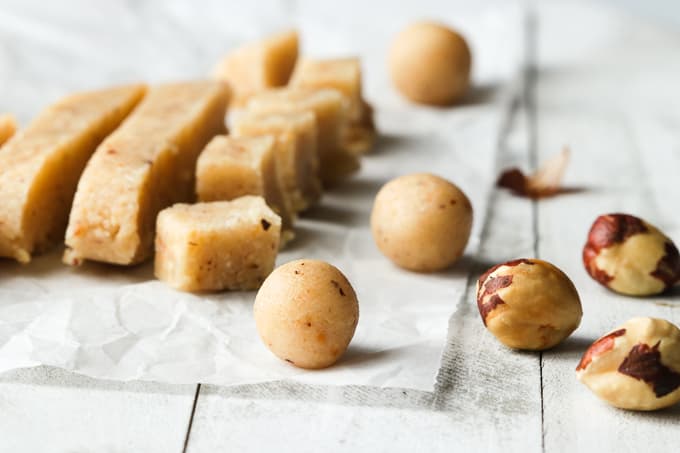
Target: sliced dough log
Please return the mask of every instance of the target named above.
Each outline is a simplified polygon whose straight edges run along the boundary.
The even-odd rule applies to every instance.
[[[127,121],[101,144],[88,164],[79,183],[66,235],[67,250],[64,255],[64,263],[76,265],[86,259],[124,265],[137,264],[152,256],[156,216],[160,210],[176,202],[192,201],[193,197],[196,160],[201,150],[213,136],[225,132],[224,118],[231,91],[226,84],[214,81],[200,81],[164,85],[152,88],[144,100]]]
[[[2,114],[0,117],[0,147],[11,138],[15,134],[17,126],[16,125],[16,120],[10,115],[6,114]]]
[[[373,108],[363,99],[362,90],[362,73],[359,59],[354,57],[347,58],[327,59],[302,59],[296,66],[290,82],[290,87],[307,88],[330,88],[338,90],[350,100],[350,115],[349,127],[345,128],[344,139],[346,149],[355,154],[363,154],[369,151],[374,145],[376,131],[373,119]]]
[[[322,191],[319,175],[319,156],[317,148],[317,128],[315,116],[311,111],[279,114],[259,114],[248,112],[240,116],[234,126],[234,135],[238,137],[248,136],[273,135],[277,136],[277,163],[281,172],[281,176],[283,187],[291,201],[291,206],[294,212],[301,212],[308,208],[320,199]]]
[[[249,112],[261,114],[299,112],[310,111],[315,115],[317,127],[317,148],[319,156],[319,171],[322,182],[327,186],[332,185],[358,170],[360,166],[358,157],[346,149],[343,142],[344,133],[348,126],[349,114],[349,103],[347,99],[339,90],[330,89],[282,88],[265,91],[252,97],[247,106]]]
[[[0,198],[3,202],[0,208],[0,256],[12,257],[21,262],[29,262],[33,253],[44,251],[63,239],[69,212],[78,180],[88,160],[99,143],[121,123],[143,96],[146,88],[142,85],[133,85],[71,95],[45,110],[25,129],[16,135],[0,149]]]

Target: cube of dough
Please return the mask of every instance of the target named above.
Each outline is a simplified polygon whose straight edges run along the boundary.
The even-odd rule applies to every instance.
[[[319,158],[317,148],[317,130],[315,116],[310,112],[297,112],[299,113],[268,114],[245,113],[236,120],[234,127],[234,135],[238,137],[244,136],[277,135],[277,161],[281,170],[281,178],[284,189],[290,198],[293,211],[298,212],[305,210],[318,200],[321,195],[321,186],[319,176]]]
[[[247,195],[256,195],[264,197],[265,201],[282,218],[282,228],[285,232],[292,233],[292,216],[290,202],[284,194],[276,158],[277,139],[274,135],[266,135],[251,137],[234,137],[221,135],[213,138],[199,156],[196,173],[196,190],[199,201],[228,201]]]
[[[279,246],[281,219],[266,204],[262,197],[246,196],[230,201],[200,203],[192,205],[177,204],[160,212],[157,221],[155,275],[174,288],[187,291],[246,290],[257,289],[273,269]]]
[[[353,57],[346,58],[317,60],[313,59],[304,59],[297,64],[290,82],[290,87],[315,88],[331,88],[339,90],[350,99],[350,125],[345,131],[344,139],[347,149],[357,154],[361,154],[371,149],[375,140],[375,126],[373,120],[373,111],[369,104],[364,101],[362,95],[362,78],[359,58]]]
[[[16,121],[11,115],[4,114],[0,116],[0,147],[11,138],[15,133],[17,128]]]
[[[124,265],[136,264],[149,258],[152,254],[156,217],[160,210],[176,202],[193,200],[196,161],[200,152],[212,137],[225,131],[224,118],[230,92],[226,84],[214,81],[201,81],[163,85],[152,88],[144,100],[129,118],[99,146],[88,164],[79,183],[66,235],[67,250],[64,255],[64,263],[76,265],[85,259]]]
[[[251,95],[267,88],[277,87],[286,85],[295,66],[298,54],[298,32],[293,30],[272,35],[258,41],[246,44],[230,53],[219,63],[214,72],[214,78],[229,82],[235,92],[234,101],[236,105],[243,105]]]
[[[77,184],[84,167],[99,143],[120,124],[144,95],[146,88],[142,85],[133,85],[75,94],[63,99],[45,110],[22,131],[13,136],[0,150],[0,256],[12,257],[20,262],[29,262],[32,254],[44,251],[62,241]]]
[[[335,89],[320,89],[285,88],[269,90],[253,96],[247,105],[249,111],[255,113],[281,113],[301,111],[310,111],[315,114],[317,127],[317,147],[319,154],[319,164],[321,181],[326,185],[331,185],[357,170],[360,166],[359,161],[355,154],[348,152],[343,145],[342,139],[348,124],[349,103],[344,95]]]

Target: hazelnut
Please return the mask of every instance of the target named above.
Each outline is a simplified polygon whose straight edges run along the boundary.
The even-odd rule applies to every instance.
[[[491,267],[479,279],[477,285],[477,301],[479,312],[486,327],[501,342],[511,348],[526,350],[543,350],[553,347],[565,339],[579,326],[582,315],[581,303],[576,288],[566,274],[553,265],[545,261],[536,259],[518,259]]]
[[[467,91],[470,81],[471,53],[465,39],[455,31],[440,24],[429,22],[420,22],[411,25],[398,34],[391,47],[389,57],[389,69],[394,85],[406,97],[415,102],[436,105],[447,105],[458,101]]]
[[[355,291],[341,271],[326,262],[307,259],[301,259],[284,264],[273,271],[263,283],[256,296],[254,307],[254,316],[258,332],[265,345],[279,358],[298,367],[312,369],[328,367],[337,361],[347,348],[355,332],[359,315],[359,308]]]
[[[473,213],[469,199],[456,185],[440,177],[425,173],[402,176],[392,180],[382,187],[376,196],[371,215],[371,226],[374,239],[381,252],[400,267],[419,272],[431,272],[447,268],[462,256],[471,232]]]
[[[662,319],[646,318],[633,318],[621,326],[594,342],[586,352],[576,368],[577,378],[599,397],[615,407],[633,410],[654,410],[670,406],[680,401],[680,329],[668,321]]]
[[[640,296],[658,294],[671,287],[680,280],[680,255],[674,243],[654,226],[632,215],[615,213],[604,215],[597,218],[590,229],[587,242],[583,250],[583,260],[585,268],[591,277],[613,291],[627,295]]]

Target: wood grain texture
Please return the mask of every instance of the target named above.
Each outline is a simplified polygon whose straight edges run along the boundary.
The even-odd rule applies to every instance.
[[[680,218],[671,200],[680,200],[680,191],[677,181],[680,164],[678,124],[680,113],[671,107],[680,101],[678,90],[665,91],[670,78],[680,78],[676,55],[680,52],[680,41],[647,26],[622,17],[590,15],[593,29],[613,32],[594,47],[586,35],[575,37],[567,45],[580,51],[567,76],[549,70],[554,55],[567,52],[555,36],[567,32],[565,18],[584,13],[582,7],[559,3],[538,9],[541,27],[537,102],[539,159],[545,159],[566,145],[571,146],[573,159],[567,174],[567,185],[582,191],[540,202],[538,206],[539,256],[563,269],[574,281],[582,299],[584,314],[582,325],[564,344],[544,354],[544,423],[545,451],[589,451],[596,445],[621,452],[664,451],[677,442],[680,419],[680,406],[654,413],[627,412],[608,406],[577,381],[574,370],[585,349],[596,339],[634,316],[662,317],[676,323],[680,322],[680,294],[677,290],[656,297],[636,298],[618,295],[602,287],[588,276],[582,264],[581,251],[591,224],[598,215],[611,212],[624,212],[639,216],[658,226],[677,241],[680,237]],[[643,62],[652,66],[643,72],[640,66]],[[607,23],[617,20],[615,31]],[[645,53],[653,47],[653,54]]]
[[[181,452],[195,394],[195,385],[182,386],[166,385],[147,382],[134,382],[128,383],[96,380],[49,367],[36,367],[4,373],[0,378],[0,452],[131,452]]]

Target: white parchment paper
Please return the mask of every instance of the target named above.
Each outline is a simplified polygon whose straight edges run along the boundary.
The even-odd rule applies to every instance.
[[[187,2],[150,1],[129,3],[124,9],[116,2],[96,3],[74,0],[71,7],[47,3],[32,13],[13,1],[0,11],[0,86],[9,88],[0,95],[0,110],[15,113],[24,125],[43,106],[68,92],[136,80],[160,81],[203,77],[228,48],[272,31],[293,26],[300,28],[304,55],[325,56],[361,55],[366,96],[375,105],[383,137],[374,153],[364,158],[361,172],[333,191],[296,225],[297,239],[278,257],[278,264],[301,257],[324,259],[342,269],[359,295],[361,319],[347,354],[333,368],[309,373],[278,360],[260,343],[251,313],[255,292],[196,295],[174,291],[154,279],[151,264],[129,269],[89,263],[76,270],[60,264],[61,249],[36,259],[28,267],[0,259],[0,372],[44,363],[95,377],[122,380],[142,379],[174,383],[200,382],[227,385],[282,379],[328,384],[362,384],[431,390],[446,338],[448,319],[460,301],[468,278],[465,261],[444,274],[418,275],[397,269],[377,251],[370,235],[368,220],[373,197],[382,184],[393,177],[415,171],[432,171],[453,180],[470,196],[475,210],[475,226],[467,253],[475,251],[489,189],[494,179],[494,152],[504,109],[496,91],[513,77],[520,53],[518,9],[513,2],[499,2],[493,7],[472,5],[443,12],[439,2],[419,1],[393,8],[391,2],[296,2],[294,8],[287,2],[240,4],[236,11],[217,1],[202,2],[200,9]],[[384,62],[391,39],[409,20],[429,16],[458,27],[468,39],[473,49],[475,88],[463,105],[453,109],[421,109],[402,100],[391,87]],[[375,24],[387,8],[391,10],[391,20]]]
[[[359,295],[360,318],[355,338],[346,354],[336,366],[320,371],[303,371],[275,358],[259,340],[251,311],[255,293],[192,294],[175,291],[153,278],[151,263],[129,269],[93,263],[75,269],[60,264],[61,249],[24,266],[7,261],[0,263],[0,371],[41,364],[60,367],[90,376],[120,380],[144,379],[173,383],[209,383],[227,385],[290,378],[302,381],[330,384],[360,384],[431,389],[445,342],[449,317],[461,299],[468,275],[463,264],[441,274],[422,275],[400,270],[378,253],[371,236],[368,220],[373,197],[382,184],[395,175],[424,170],[436,172],[457,182],[471,197],[477,213],[483,212],[491,176],[492,156],[497,114],[491,109],[472,108],[452,114],[428,111],[386,114],[381,117],[386,134],[374,155],[366,157],[361,173],[324,197],[323,202],[299,222],[296,240],[279,256],[278,264],[302,257],[325,259],[344,271]],[[479,221],[470,248],[475,247]]]

